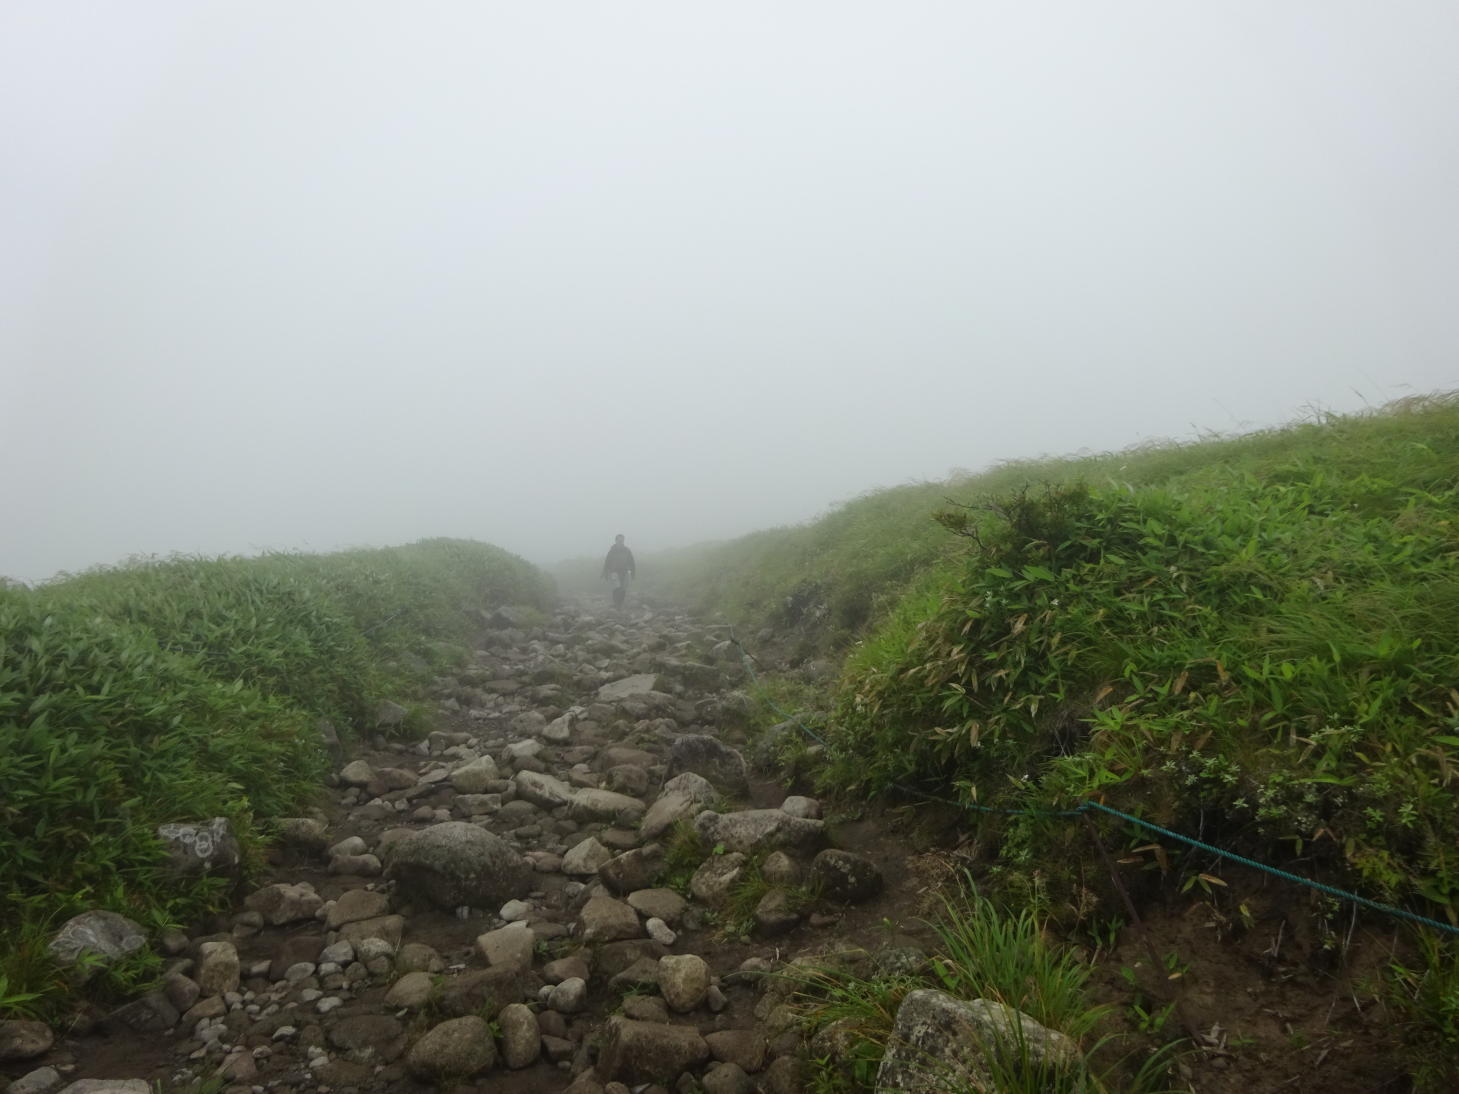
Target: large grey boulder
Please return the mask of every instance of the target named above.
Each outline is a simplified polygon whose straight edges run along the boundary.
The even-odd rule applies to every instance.
[[[994,1078],[988,1058],[998,1053],[1014,1063],[1023,1060],[1034,1067],[1075,1068],[1081,1062],[1076,1044],[1065,1035],[1048,1029],[1014,1008],[989,1000],[962,1001],[935,989],[921,989],[908,994],[898,1009],[894,1029],[878,1072],[876,1094],[942,1094],[949,1089],[993,1090]]]
[[[468,1078],[492,1067],[496,1057],[496,1047],[488,1022],[476,1014],[448,1020],[435,1026],[410,1048],[406,1061],[407,1069],[415,1078],[435,1082]]]
[[[387,876],[398,881],[401,893],[419,893],[438,906],[453,909],[462,905],[494,909],[514,898],[524,896],[531,888],[531,867],[501,838],[471,823],[452,821],[430,826],[393,843],[390,849]]]
[[[598,1069],[607,1078],[633,1083],[657,1081],[671,1086],[681,1073],[698,1067],[710,1057],[709,1046],[697,1030],[692,1027],[637,1021],[615,1016],[610,1018],[599,1056]]]
[[[694,820],[696,831],[709,843],[723,846],[726,850],[753,853],[762,851],[783,850],[803,854],[813,854],[826,844],[826,835],[823,821],[791,816],[778,809],[759,809],[723,814],[707,811],[701,812]]]
[[[94,974],[96,965],[106,965],[141,949],[146,943],[146,935],[140,925],[125,917],[109,911],[95,910],[83,913],[67,921],[48,944],[48,950],[58,964],[64,967],[75,967],[87,955],[86,961],[76,971],[77,978],[84,981]]]
[[[216,817],[207,822],[189,823],[171,823],[160,825],[157,829],[158,838],[164,843],[168,854],[170,871],[179,876],[190,877],[211,874],[237,874],[241,865],[241,849],[228,818]]]
[[[711,736],[690,734],[678,737],[671,745],[666,774],[671,777],[687,772],[698,774],[723,792],[733,795],[745,795],[748,791],[748,779],[745,761],[741,753]]]

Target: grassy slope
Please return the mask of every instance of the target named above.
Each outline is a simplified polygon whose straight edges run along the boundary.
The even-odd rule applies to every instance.
[[[327,717],[344,730],[369,728],[381,698],[407,695],[418,680],[452,657],[471,632],[470,609],[507,602],[545,604],[552,593],[544,574],[498,548],[464,541],[430,540],[407,547],[316,556],[278,554],[255,559],[191,559],[99,570],[35,588],[0,587],[0,916],[0,1014],[8,993],[52,993],[61,985],[40,953],[45,927],[87,907],[107,907],[146,921],[163,922],[196,914],[218,891],[211,880],[182,885],[163,877],[157,824],[229,816],[249,848],[257,843],[257,821],[299,809],[317,783],[325,760],[316,724]]]
[[[989,802],[1065,805],[1093,794],[1170,824],[1226,816],[1222,838],[1271,854],[1307,853],[1385,898],[1423,898],[1452,911],[1459,902],[1451,777],[1459,758],[1452,666],[1458,656],[1459,399],[1408,401],[1373,415],[1336,418],[1248,436],[1073,460],[1011,465],[960,482],[903,488],[855,500],[816,524],[761,533],[706,552],[673,577],[678,588],[700,590],[699,603],[747,623],[800,623],[822,648],[844,641],[868,615],[876,621],[847,661],[833,722],[842,761],[832,768],[841,785],[876,791],[903,780]],[[1003,516],[979,509],[954,511],[982,541],[950,535],[931,515],[947,495],[966,501],[999,497]],[[1029,854],[1033,833],[1014,831],[1016,844]],[[1038,483],[1018,505],[1015,487]]]

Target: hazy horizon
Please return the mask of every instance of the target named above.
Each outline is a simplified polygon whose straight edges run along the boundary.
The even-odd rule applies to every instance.
[[[1025,459],[1281,425],[1315,408],[1341,413],[1459,385],[1459,116],[1459,7],[1442,2],[1171,5],[747,4],[721,10],[669,4],[339,3],[237,6],[171,0],[112,6],[56,0],[0,9],[0,223],[7,245],[0,257],[0,574],[29,581],[135,556],[337,549],[451,535],[486,540],[540,563],[601,554],[619,531],[637,551],[665,549],[805,520],[867,490]]]

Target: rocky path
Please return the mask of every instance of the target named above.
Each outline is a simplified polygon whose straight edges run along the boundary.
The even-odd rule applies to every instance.
[[[89,1031],[53,1038],[26,1023],[0,1023],[0,1074],[16,1078],[6,1094],[144,1094],[153,1087],[187,1089],[204,1079],[231,1093],[461,1090],[609,1092],[674,1090],[729,1094],[799,1091],[796,1057],[801,1048],[768,971],[802,951],[846,938],[852,926],[900,917],[883,884],[901,879],[900,856],[835,848],[816,801],[755,780],[735,744],[748,707],[737,660],[721,632],[672,611],[572,604],[539,626],[509,608],[494,614],[471,666],[436,683],[443,727],[424,741],[368,751],[340,766],[326,811],[288,821],[269,879],[207,934],[149,939],[171,962],[162,990],[99,1019]]]

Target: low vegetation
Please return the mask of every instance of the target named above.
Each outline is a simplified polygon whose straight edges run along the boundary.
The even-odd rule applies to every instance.
[[[1065,461],[1006,466],[988,475],[857,500],[823,521],[711,548],[676,580],[705,590],[703,603],[749,628],[767,625],[798,634],[803,656],[821,656],[857,637],[823,706],[828,747],[820,769],[821,787],[857,795],[926,792],[972,805],[1013,810],[1065,810],[1089,799],[1445,922],[1459,922],[1459,878],[1454,781],[1459,769],[1459,452],[1459,395],[1410,400],[1366,415],[1331,417],[1253,435]],[[1091,853],[1086,830],[1061,818],[985,815],[977,823],[979,841],[1005,894],[1077,919],[1081,912],[1079,862]],[[1422,1039],[1454,1042],[1458,1012],[1444,968],[1453,947],[1435,946],[1422,967],[1392,972],[1408,1001],[1398,1007]],[[1161,853],[1178,884],[1216,884],[1173,847]],[[1109,831],[1125,848],[1150,841],[1136,830]],[[864,605],[866,626],[838,607]],[[744,583],[734,594],[721,590],[727,573]]]
[[[229,817],[248,856],[257,853],[261,821],[299,809],[318,786],[327,759],[319,724],[326,720],[342,735],[371,730],[381,700],[408,697],[423,678],[463,653],[476,609],[503,602],[545,604],[552,593],[544,576],[521,560],[486,544],[433,539],[407,547],[317,556],[278,554],[255,559],[181,559],[97,570],[37,587],[0,587],[0,909],[0,1012],[42,1009],[61,984],[44,951],[49,929],[84,908],[105,907],[152,925],[187,921],[220,897],[223,880],[205,878],[182,883],[166,876],[158,824]]]

